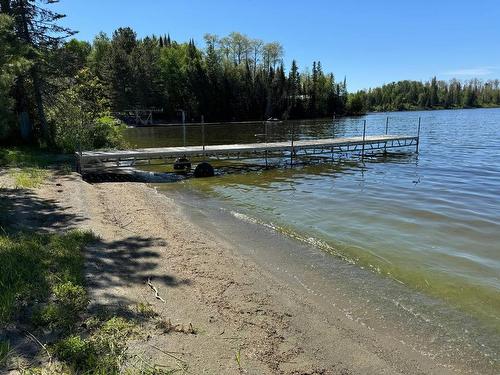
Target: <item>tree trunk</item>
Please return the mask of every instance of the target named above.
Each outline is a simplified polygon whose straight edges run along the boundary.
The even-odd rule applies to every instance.
[[[41,89],[40,81],[36,63],[35,61],[35,65],[32,67],[31,72],[33,83],[35,102],[41,127],[42,135],[43,140],[49,144],[51,143],[51,139],[45,114]],[[34,47],[28,27],[28,24],[26,16],[26,12],[27,12],[24,1],[19,2],[21,13],[21,23],[22,37],[27,44]]]
[[[49,145],[51,144],[51,136],[46,119],[43,101],[42,95],[41,93],[40,82],[36,66],[34,66],[31,72],[32,77],[33,81],[35,101],[36,105],[42,133],[43,140]]]

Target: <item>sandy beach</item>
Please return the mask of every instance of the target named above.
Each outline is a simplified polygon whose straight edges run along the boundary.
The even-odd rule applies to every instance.
[[[149,361],[171,366],[184,362],[191,374],[429,374],[481,373],[459,356],[447,358],[418,350],[393,330],[369,327],[347,316],[340,306],[350,302],[339,300],[337,307],[319,305],[312,294],[294,287],[261,266],[233,243],[195,224],[174,200],[141,183],[112,183],[90,184],[81,180],[78,174],[62,176],[52,175],[49,181],[29,194],[20,192],[16,199],[26,204],[18,204],[17,219],[24,225],[59,231],[75,228],[91,229],[99,238],[98,243],[86,250],[86,276],[93,310],[104,308],[113,311],[130,310],[138,304],[150,305],[156,316],[180,327],[178,332],[163,333],[152,324],[143,324],[147,339],[130,341],[128,351]],[[26,209],[36,201],[41,203],[37,209]],[[151,285],[158,289],[157,299]],[[4,185],[9,183],[3,176]]]

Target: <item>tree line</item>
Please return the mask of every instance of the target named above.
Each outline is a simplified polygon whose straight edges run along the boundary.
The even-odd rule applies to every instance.
[[[367,90],[362,90],[349,95],[348,106],[350,111],[354,113],[363,113],[369,111],[395,111],[425,109],[477,108],[478,107],[500,107],[500,81],[497,79],[484,82],[477,79],[462,81],[455,79],[448,81],[443,81],[433,77],[430,81],[424,82],[407,80],[386,84],[380,87]]]
[[[176,42],[168,35],[139,38],[131,28],[120,28],[109,37],[101,32],[90,45],[81,46],[88,52],[86,62],[90,69],[106,86],[114,111],[137,108],[163,108],[163,115],[166,120],[173,120],[179,117],[179,111],[185,111],[189,119],[199,121],[202,115],[206,121],[262,120],[270,117],[283,118],[296,118],[326,116],[336,113],[344,114],[347,94],[345,81],[336,82],[333,74],[324,73],[320,62],[313,62],[312,72],[300,71],[294,60],[287,74],[283,62],[284,47],[278,42],[266,43],[258,39],[252,39],[243,34],[235,32],[223,37],[211,34],[205,34],[203,47],[198,47],[192,39],[184,43]]]

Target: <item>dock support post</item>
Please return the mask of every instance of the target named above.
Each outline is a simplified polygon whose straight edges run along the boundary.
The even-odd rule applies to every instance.
[[[293,162],[294,144],[294,125],[292,122],[291,135],[291,141],[290,158],[290,165],[293,166]]]
[[[419,115],[418,122],[417,138],[416,147],[416,152],[418,155],[419,151],[419,142],[420,132],[421,122],[421,118]]]
[[[386,119],[385,130],[385,135],[388,135],[388,130],[389,118],[387,115]],[[387,141],[385,142],[384,151],[384,155],[388,154],[387,153]]]
[[[82,174],[81,161],[81,153],[79,154],[77,154],[76,159],[76,172],[80,174]]]
[[[265,154],[265,162],[266,170],[268,167],[268,152],[267,148],[268,138],[268,129],[267,122],[264,122],[265,130],[264,128],[265,140],[266,147]]]
[[[185,112],[186,111],[182,110],[182,117],[183,133],[183,146],[186,147],[186,133],[185,116]]]
[[[334,140],[335,136],[335,115],[333,116],[332,127],[332,140]],[[334,149],[332,145],[331,151],[331,155],[332,163],[334,160]]]
[[[203,155],[203,159],[204,161],[206,157],[205,148],[205,125],[203,119],[202,120],[201,128],[202,132],[202,141]]]
[[[364,120],[363,123],[363,135],[362,152],[362,160],[364,160],[365,141],[366,131],[366,120]]]

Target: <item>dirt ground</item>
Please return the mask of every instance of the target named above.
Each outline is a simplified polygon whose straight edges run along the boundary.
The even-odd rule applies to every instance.
[[[241,254],[230,244],[197,226],[188,220],[177,203],[142,183],[112,183],[90,184],[82,181],[78,174],[52,176],[47,183],[29,193],[12,193],[12,199],[18,199],[18,216],[24,224],[59,231],[75,228],[91,229],[100,240],[86,251],[86,274],[92,309],[131,310],[138,304],[150,305],[161,320],[178,324],[179,331],[166,334],[152,327],[146,333],[148,339],[129,342],[129,351],[146,360],[173,368],[184,366],[190,374],[439,374],[470,372],[462,368],[453,368],[418,352],[386,333],[372,330],[347,318],[341,311],[330,311],[327,316],[305,292],[299,293]],[[161,299],[157,298],[148,281],[156,288]]]

